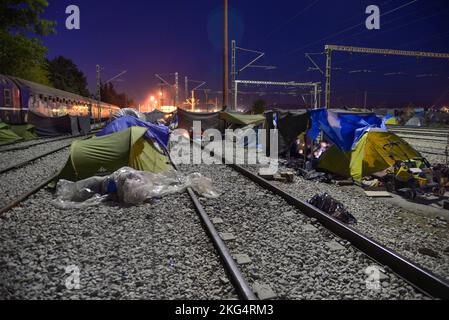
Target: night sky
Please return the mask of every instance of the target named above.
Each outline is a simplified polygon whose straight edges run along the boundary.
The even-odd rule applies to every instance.
[[[153,74],[179,72],[182,80],[186,76],[192,79],[207,81],[206,87],[216,92],[222,89],[222,0],[173,0],[169,1],[127,0],[49,0],[50,4],[44,17],[58,22],[57,34],[42,39],[49,50],[49,58],[62,55],[72,59],[88,77],[90,91],[95,92],[95,64],[104,66],[103,79],[108,79],[123,70],[129,70],[121,82],[114,83],[118,90],[125,91],[138,102],[143,103],[157,88],[158,81]],[[447,0],[420,0],[390,13],[394,9],[413,1],[411,0],[343,0],[290,0],[230,0],[230,40],[235,39],[239,47],[266,52],[266,56],[259,64],[277,66],[275,70],[247,69],[239,75],[239,79],[282,81],[324,81],[324,77],[317,71],[307,71],[313,65],[305,58],[304,53],[322,53],[326,44],[339,44],[368,47],[443,52],[449,52],[449,4]],[[417,106],[425,106],[449,104],[449,61],[445,60],[338,53],[333,53],[333,102],[334,106],[353,106],[363,104],[364,91],[368,91],[368,106],[398,106],[412,102]],[[249,94],[243,96],[242,104],[247,105],[260,96],[270,103],[304,105],[302,98],[289,95],[263,95]],[[65,30],[65,8],[72,4],[79,5],[81,12],[81,30]],[[381,8],[381,29],[369,31],[365,26],[365,8],[373,3]],[[255,56],[241,52],[237,55],[239,67],[248,62]],[[249,87],[242,90],[252,92],[287,91],[283,88],[274,89]],[[314,55],[314,59],[324,69],[325,55]]]

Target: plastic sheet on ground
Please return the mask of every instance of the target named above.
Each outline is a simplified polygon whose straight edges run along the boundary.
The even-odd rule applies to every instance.
[[[205,177],[199,173],[193,173],[189,175],[184,175],[174,171],[170,171],[156,174],[147,172],[138,171],[128,167],[125,167],[106,177],[94,177],[76,182],[72,182],[65,180],[60,180],[57,185],[56,190],[56,199],[51,203],[55,206],[61,209],[77,209],[100,205],[106,201],[111,200],[114,196],[122,203],[130,205],[138,205],[155,198],[161,198],[168,195],[184,192],[189,187],[193,189],[199,196],[209,198],[216,198],[220,195],[214,188],[211,179]]]

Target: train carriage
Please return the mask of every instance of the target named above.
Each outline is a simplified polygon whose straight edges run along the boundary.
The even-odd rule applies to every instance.
[[[99,103],[93,99],[88,98],[75,94],[25,80],[15,77],[0,75],[0,119],[5,122],[11,124],[23,124],[28,122],[28,112],[32,112],[45,117],[60,117],[65,115],[91,117],[91,120],[96,119],[106,120],[110,118],[112,114],[121,109],[116,106],[101,102]]]
[[[21,105],[20,94],[20,90],[16,83],[12,80],[6,76],[0,75],[0,121],[13,124],[18,123],[22,123],[25,116],[26,111],[22,110]]]

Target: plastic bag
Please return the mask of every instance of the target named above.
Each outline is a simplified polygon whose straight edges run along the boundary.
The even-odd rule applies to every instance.
[[[199,195],[208,198],[217,198],[219,195],[212,185],[212,181],[199,173],[194,173],[186,176],[174,171],[170,171],[158,174],[146,172],[138,171],[128,167],[124,167],[107,177],[94,177],[77,182],[72,182],[64,180],[60,180],[57,185],[56,199],[52,203],[61,209],[81,208],[98,205],[109,199],[108,195],[115,194],[120,202],[133,205],[138,205],[155,198],[161,198],[167,195],[181,193],[190,187]]]
[[[308,201],[312,205],[346,224],[356,224],[357,222],[356,218],[350,213],[346,209],[343,204],[333,198],[327,193],[318,194]]]

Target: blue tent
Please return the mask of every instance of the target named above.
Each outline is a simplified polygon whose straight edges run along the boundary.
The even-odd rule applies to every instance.
[[[308,110],[311,122],[311,128],[308,134],[310,138],[315,139],[317,138],[321,130],[340,150],[346,151],[350,151],[368,130],[374,128],[381,128],[386,129],[382,119],[373,113],[365,113],[353,112],[342,110],[337,110],[318,109],[314,110]]]
[[[99,136],[103,136],[122,131],[134,126],[143,127],[148,129],[145,135],[145,138],[155,141],[163,148],[167,149],[169,140],[169,128],[165,126],[157,125],[142,121],[134,117],[129,116],[125,116],[116,120],[111,123],[105,128],[96,135]]]

